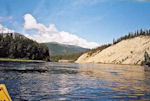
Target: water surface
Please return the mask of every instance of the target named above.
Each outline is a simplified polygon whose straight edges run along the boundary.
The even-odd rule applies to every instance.
[[[116,65],[102,65],[84,64],[62,63],[33,63],[11,62],[0,62],[0,83],[4,83],[7,87],[11,97],[12,97],[13,101],[20,101],[24,100],[31,101],[40,101],[73,100],[98,100],[96,101],[112,100],[116,101],[117,100],[150,100],[150,69],[139,66]]]

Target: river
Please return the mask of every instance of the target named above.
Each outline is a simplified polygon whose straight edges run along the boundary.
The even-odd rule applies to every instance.
[[[141,66],[120,65],[116,65],[96,64],[85,64],[63,63],[34,63],[12,62],[0,62],[0,82],[6,85],[9,93],[13,101],[43,101],[72,100],[92,101],[91,100],[97,101],[114,100],[114,101],[121,100],[150,100],[150,68],[145,68]]]

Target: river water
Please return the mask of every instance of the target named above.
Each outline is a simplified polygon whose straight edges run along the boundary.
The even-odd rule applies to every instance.
[[[62,63],[33,63],[13,62],[0,62],[0,82],[6,85],[9,93],[13,101],[53,101],[62,100],[66,101],[71,100],[92,101],[90,100],[98,101],[102,101],[109,100],[107,101],[128,100],[150,100],[150,69],[139,66],[117,65],[109,65],[103,64],[99,65],[87,64]]]

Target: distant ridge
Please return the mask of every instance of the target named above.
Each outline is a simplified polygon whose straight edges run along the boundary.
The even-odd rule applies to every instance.
[[[50,55],[54,55],[52,56],[57,55],[69,55],[70,54],[83,52],[87,50],[88,50],[88,49],[73,45],[61,44],[57,42],[47,42],[49,43],[45,43],[43,44],[47,45],[48,49],[49,47]]]

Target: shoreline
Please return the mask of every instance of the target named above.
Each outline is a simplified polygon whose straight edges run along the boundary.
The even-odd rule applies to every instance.
[[[27,62],[40,63],[46,62],[47,61],[39,60],[34,60],[22,59],[18,59],[6,58],[0,58],[0,62]]]
[[[94,63],[90,62],[86,63],[79,63],[75,62],[73,63],[80,64],[87,64],[100,65],[120,65],[133,66],[143,66],[145,65],[135,64],[120,64],[108,63]]]

